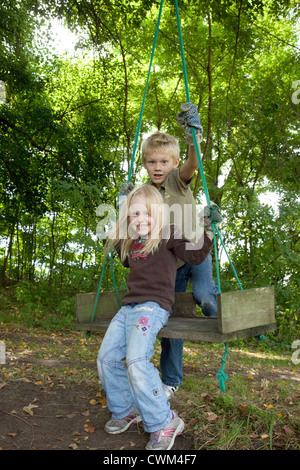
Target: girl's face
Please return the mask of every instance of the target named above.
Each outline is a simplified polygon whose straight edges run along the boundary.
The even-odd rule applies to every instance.
[[[148,211],[146,197],[142,194],[138,194],[132,198],[129,209],[129,223],[130,233],[132,238],[136,238],[135,234],[142,238],[147,238],[151,231],[155,226],[155,219],[150,215]],[[133,230],[133,233],[130,232]]]

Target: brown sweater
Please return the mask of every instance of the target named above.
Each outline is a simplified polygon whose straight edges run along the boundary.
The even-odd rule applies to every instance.
[[[208,238],[206,234],[196,243],[190,243],[185,237],[178,238],[178,231],[174,238],[174,226],[172,227],[170,239],[162,241],[158,249],[152,254],[139,256],[138,251],[139,239],[134,243],[131,255],[125,259],[123,265],[129,268],[130,270],[127,280],[127,284],[129,291],[123,298],[122,305],[126,305],[132,303],[141,303],[149,301],[155,301],[166,310],[171,311],[175,300],[175,282],[177,270],[177,262],[178,258],[191,264],[201,264],[210,252],[213,242]],[[118,253],[120,256],[120,243],[116,247]]]

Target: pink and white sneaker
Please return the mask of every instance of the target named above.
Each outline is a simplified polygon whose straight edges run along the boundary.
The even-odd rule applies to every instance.
[[[111,434],[118,434],[126,431],[132,424],[136,424],[140,422],[141,420],[141,416],[138,410],[135,410],[134,412],[123,418],[118,420],[111,420],[106,423],[104,428],[107,433]]]
[[[172,420],[163,428],[159,430],[154,432],[150,434],[150,439],[146,446],[146,450],[170,450],[174,444],[176,436],[181,434],[184,428],[184,423],[182,419],[178,417],[176,412],[172,411]]]

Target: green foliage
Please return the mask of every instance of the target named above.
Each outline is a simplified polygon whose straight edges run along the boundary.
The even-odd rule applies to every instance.
[[[102,203],[115,204],[120,185],[126,180],[149,63],[159,2],[148,0],[97,2],[5,1],[0,5],[0,78],[6,85],[6,101],[0,104],[0,263],[3,285],[13,282],[39,282],[64,291],[69,285],[72,292],[94,290],[97,286],[103,260],[103,244],[96,237],[96,208]],[[299,325],[299,282],[297,272],[299,261],[299,168],[297,164],[299,153],[299,105],[292,102],[293,84],[299,77],[299,4],[289,1],[181,1],[179,5],[191,100],[198,104],[204,133],[202,148],[204,169],[211,199],[221,206],[224,217],[222,236],[244,287],[275,285],[279,335],[291,335]],[[176,124],[175,115],[186,98],[173,2],[165,1],[142,123],[141,135],[160,128],[180,138],[183,158],[186,152],[183,130]],[[53,46],[49,21],[57,17],[79,35],[75,55],[60,55]],[[236,282],[227,262],[222,267],[222,290],[236,289]],[[116,281],[121,287],[125,286],[126,272],[115,261]],[[273,191],[278,198],[278,206],[262,203],[266,191]],[[140,181],[141,160],[138,146],[133,179]],[[192,184],[196,197],[202,199],[202,185],[198,174]],[[107,267],[103,288],[112,288],[111,274]],[[31,300],[30,308],[38,319],[38,309]]]
[[[14,290],[14,296],[7,305],[1,319],[1,323],[12,323],[26,326],[33,329],[38,328],[42,328],[49,331],[56,330],[72,329],[72,324],[74,320],[74,313],[75,305],[73,292],[66,289],[64,291],[51,288],[48,283],[43,282],[35,283],[25,281],[19,283]],[[0,297],[7,300],[6,294]],[[15,304],[14,310],[11,309],[11,304]]]

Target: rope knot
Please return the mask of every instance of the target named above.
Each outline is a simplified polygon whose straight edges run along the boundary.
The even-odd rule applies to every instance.
[[[229,379],[228,375],[221,369],[217,371],[216,376],[218,378],[220,390],[223,392],[227,391],[226,390],[225,383],[226,380],[227,382]]]

